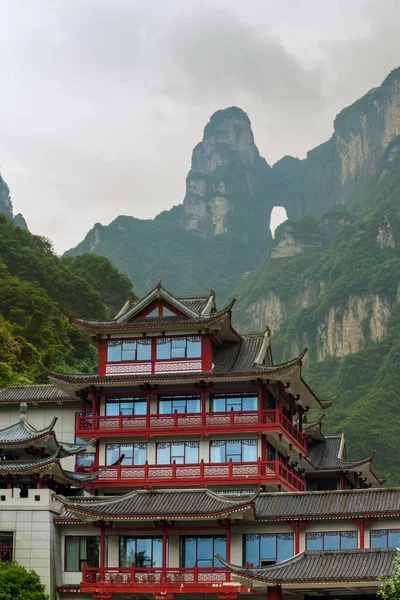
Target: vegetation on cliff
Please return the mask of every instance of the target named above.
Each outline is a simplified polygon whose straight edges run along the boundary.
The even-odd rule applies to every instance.
[[[0,214],[0,385],[7,385],[43,381],[39,360],[51,367],[69,370],[87,371],[94,369],[96,362],[95,350],[80,338],[60,311],[60,307],[79,316],[102,319],[113,315],[114,308],[122,305],[131,286],[129,279],[117,271],[106,259],[96,256],[60,259],[55,255],[48,240],[33,235],[16,226],[4,216]]]

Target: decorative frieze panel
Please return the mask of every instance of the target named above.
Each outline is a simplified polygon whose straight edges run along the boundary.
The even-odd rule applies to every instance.
[[[151,374],[152,370],[151,362],[147,363],[142,363],[132,364],[134,363],[126,364],[106,364],[106,375],[123,374],[134,374],[138,375],[145,374]]]
[[[201,360],[197,360],[193,361],[181,361],[155,362],[155,373],[162,373],[183,372],[202,371],[202,364]]]

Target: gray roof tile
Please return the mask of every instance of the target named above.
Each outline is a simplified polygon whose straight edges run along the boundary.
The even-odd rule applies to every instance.
[[[317,519],[321,517],[348,516],[357,516],[400,515],[400,488],[370,488],[370,489],[292,493],[272,493],[260,494],[255,500],[256,519],[264,520]]]
[[[287,584],[311,582],[368,581],[377,581],[381,575],[390,576],[394,573],[394,559],[398,553],[396,549],[391,548],[385,549],[366,549],[331,551],[307,551],[281,563],[267,567],[248,568],[230,564],[222,561],[232,573],[250,580],[262,581],[280,584]]]
[[[213,492],[207,489],[185,490],[175,489],[177,490],[156,490],[146,491],[140,490],[105,500],[89,498],[83,501],[81,497],[72,503],[69,498],[65,503],[66,514],[71,514],[75,516],[81,514],[90,515],[97,519],[99,515],[110,517],[129,518],[133,517],[151,519],[165,517],[177,517],[181,516],[205,518],[217,515],[222,515],[240,511],[251,506],[255,495],[249,496],[231,497]]]
[[[363,463],[368,462],[370,457],[359,460],[347,460],[339,458],[339,453],[342,437],[340,436],[329,436],[321,441],[314,441],[309,445],[308,459],[316,469],[321,470],[349,469],[354,468]]]
[[[54,385],[52,384],[47,384],[43,385],[35,385],[15,386],[11,386],[0,388],[0,404],[8,403],[55,401],[72,401],[77,399],[72,398],[66,393]]]
[[[16,423],[5,428],[0,429],[0,447],[11,444],[16,445],[23,443],[27,443],[33,440],[47,436],[51,433],[55,423],[55,420],[47,427],[41,430],[38,430],[25,420],[22,419]]]

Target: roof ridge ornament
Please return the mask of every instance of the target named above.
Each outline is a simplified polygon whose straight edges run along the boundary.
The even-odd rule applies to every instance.
[[[262,344],[258,354],[254,362],[257,365],[263,366],[264,364],[266,354],[268,349],[270,345],[271,331],[270,327],[267,325],[265,329],[265,332],[263,338]]]

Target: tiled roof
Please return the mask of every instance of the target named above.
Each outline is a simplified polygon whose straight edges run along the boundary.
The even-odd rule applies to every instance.
[[[12,403],[29,402],[58,401],[76,401],[77,399],[72,398],[66,393],[51,383],[44,385],[7,386],[7,387],[0,388],[0,404]]]
[[[269,366],[260,366],[253,363],[262,344],[262,335],[244,336],[242,342],[237,343],[225,342],[215,356],[215,368],[211,371],[191,373],[191,372],[144,375],[111,375],[101,376],[97,373],[89,374],[78,374],[62,373],[46,370],[47,374],[56,381],[80,385],[94,385],[102,383],[120,383],[140,381],[164,381],[184,379],[213,379],[219,377],[233,377],[242,375],[277,376],[281,374],[287,375],[299,369],[301,365],[301,356],[285,363]]]
[[[369,489],[335,491],[288,493],[284,492],[260,494],[255,500],[256,519],[263,520],[276,520],[317,519],[321,517],[329,518],[348,517],[400,516],[400,488],[369,488]]]
[[[22,443],[27,443],[37,439],[45,437],[52,433],[53,428],[55,424],[56,417],[49,426],[43,429],[39,430],[32,426],[29,422],[24,419],[20,420],[16,423],[7,427],[0,429],[0,447],[11,445],[19,445]]]
[[[253,506],[254,495],[250,496],[231,497],[214,492],[207,489],[183,490],[170,490],[134,491],[119,497],[114,497],[106,500],[100,499],[88,498],[84,501],[80,498],[73,502],[69,499],[63,501],[65,505],[65,518],[72,515],[76,518],[80,515],[96,519],[100,516],[115,519],[130,519],[183,518],[209,518],[242,511]]]
[[[58,450],[60,458],[62,458],[73,455],[83,451],[95,441],[95,439],[90,440],[84,444],[76,444],[59,442],[53,429],[58,417],[54,417],[53,421],[44,429],[38,430],[25,419],[21,419],[16,423],[2,429],[0,429],[0,447],[13,447],[20,448],[32,444],[38,440],[41,447],[45,447],[53,454]]]
[[[328,436],[322,441],[315,441],[310,445],[308,453],[308,459],[317,470],[353,469],[370,461],[371,457],[352,461],[339,458],[342,440],[342,436]]]
[[[69,471],[65,471],[60,464],[60,448],[52,455],[44,458],[34,459],[4,460],[0,460],[0,475],[17,474],[49,473],[58,475],[62,480],[65,479],[78,484],[88,481],[94,481],[99,473],[77,473]]]
[[[205,308],[208,302],[210,296],[206,296],[204,297],[182,298],[178,298],[178,301],[179,300],[189,308],[200,315],[202,312]]]
[[[248,568],[230,564],[220,558],[221,562],[234,574],[243,579],[282,585],[298,583],[377,581],[379,577],[383,575],[389,577],[394,573],[394,560],[399,552],[393,548],[386,548],[372,549],[361,549],[333,551],[307,551],[299,554],[281,563],[266,567]]]
[[[255,360],[259,352],[263,342],[264,334],[254,334],[250,335],[243,335],[241,341],[237,342],[225,342],[216,352],[214,357],[215,365],[213,372],[215,374],[244,373],[261,373],[265,372],[265,367],[261,366],[255,364]]]
[[[230,312],[229,306],[222,310],[208,315],[197,314],[193,317],[186,315],[180,315],[157,317],[147,317],[124,322],[125,321],[96,321],[81,319],[68,314],[69,321],[74,325],[82,329],[89,331],[96,332],[133,330],[142,327],[146,324],[146,329],[153,329],[162,326],[167,328],[173,328],[177,325],[188,326],[204,327],[220,321],[228,316]]]

